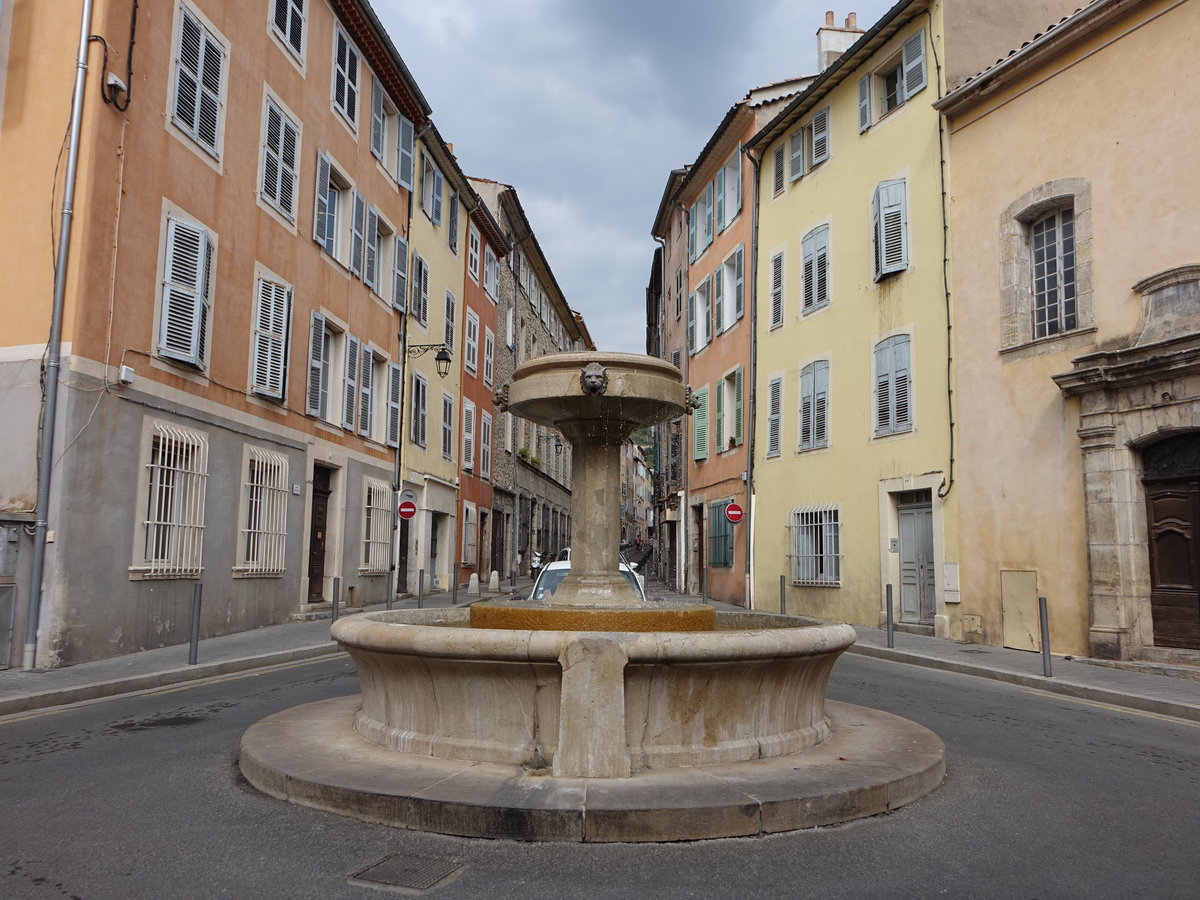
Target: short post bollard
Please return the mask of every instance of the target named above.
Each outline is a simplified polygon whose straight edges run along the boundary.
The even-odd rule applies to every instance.
[[[785,576],[781,574],[779,578],[779,598],[780,608],[779,610],[781,615],[786,614]]]
[[[515,568],[510,571],[510,582],[511,586],[515,591],[516,585],[517,574]]]
[[[336,622],[339,616],[340,604],[340,599],[341,577],[334,577],[333,582],[332,613],[332,621]]]
[[[889,583],[886,587],[886,645],[889,649],[894,647],[894,619],[893,596],[893,585]]]
[[[1047,601],[1045,597],[1038,597],[1041,639],[1041,647],[1043,663],[1043,671],[1044,677],[1052,677],[1050,649],[1050,637],[1049,633]]]
[[[193,586],[192,619],[192,623],[188,665],[196,665],[198,658],[198,646],[200,625],[202,594],[202,584],[198,583]]]
[[[393,607],[393,602],[395,594],[395,567],[393,564],[390,568],[387,582],[386,609],[390,611]]]
[[[458,598],[459,580],[460,570],[459,566],[456,562],[452,569],[452,594],[451,605],[457,606]]]
[[[418,608],[423,608],[424,600],[424,587],[425,571],[423,568],[418,571]]]

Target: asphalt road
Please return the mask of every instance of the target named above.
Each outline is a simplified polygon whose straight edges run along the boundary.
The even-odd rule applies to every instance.
[[[933,794],[894,813],[845,825],[762,838],[661,845],[568,845],[469,840],[390,829],[286,804],[259,794],[240,780],[235,764],[239,735],[253,722],[284,707],[358,691],[352,665],[342,656],[133,696],[0,720],[0,898],[327,898],[384,896],[350,878],[389,856],[413,869],[458,868],[424,896],[509,898],[594,897],[714,898],[795,897],[1197,898],[1200,888],[1200,725],[1078,701],[986,680],[858,657],[842,657],[829,690],[833,698],[880,708],[915,720],[941,734],[948,747],[948,780]]]

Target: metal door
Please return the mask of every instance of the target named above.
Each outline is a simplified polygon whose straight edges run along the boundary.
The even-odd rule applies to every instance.
[[[900,595],[901,623],[932,625],[936,606],[935,599],[935,583],[931,503],[899,506]]]

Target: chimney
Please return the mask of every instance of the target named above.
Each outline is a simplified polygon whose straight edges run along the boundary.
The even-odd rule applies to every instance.
[[[836,27],[834,11],[827,11],[824,25],[817,30],[817,60],[818,72],[824,71],[846,50],[853,45],[864,32],[857,27],[857,14],[851,11],[846,18],[844,27]]]

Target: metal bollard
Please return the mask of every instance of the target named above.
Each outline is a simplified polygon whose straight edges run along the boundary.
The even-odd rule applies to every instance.
[[[1038,597],[1041,638],[1041,647],[1043,663],[1043,671],[1044,677],[1052,677],[1050,649],[1050,639],[1048,621],[1047,601],[1045,597]]]
[[[452,568],[452,592],[451,605],[457,605],[458,599],[460,568],[457,562]]]
[[[511,586],[515,591],[516,585],[517,574],[515,568],[510,571],[510,582]]]
[[[332,611],[332,622],[336,622],[339,616],[341,579],[340,577],[333,577],[333,584]]]
[[[197,583],[193,587],[192,621],[188,665],[196,665],[198,658],[198,648],[201,612],[202,592],[203,584]]]
[[[424,602],[424,585],[425,571],[423,568],[418,571],[418,608],[423,608]]]
[[[893,584],[886,584],[886,645],[889,649],[894,647],[894,618],[893,595]]]
[[[393,607],[393,601],[395,594],[395,577],[396,573],[394,564],[389,569],[388,579],[387,580],[386,609],[390,611]]]
[[[781,615],[786,614],[785,576],[786,575],[780,575],[779,582],[779,591],[780,613]]]

